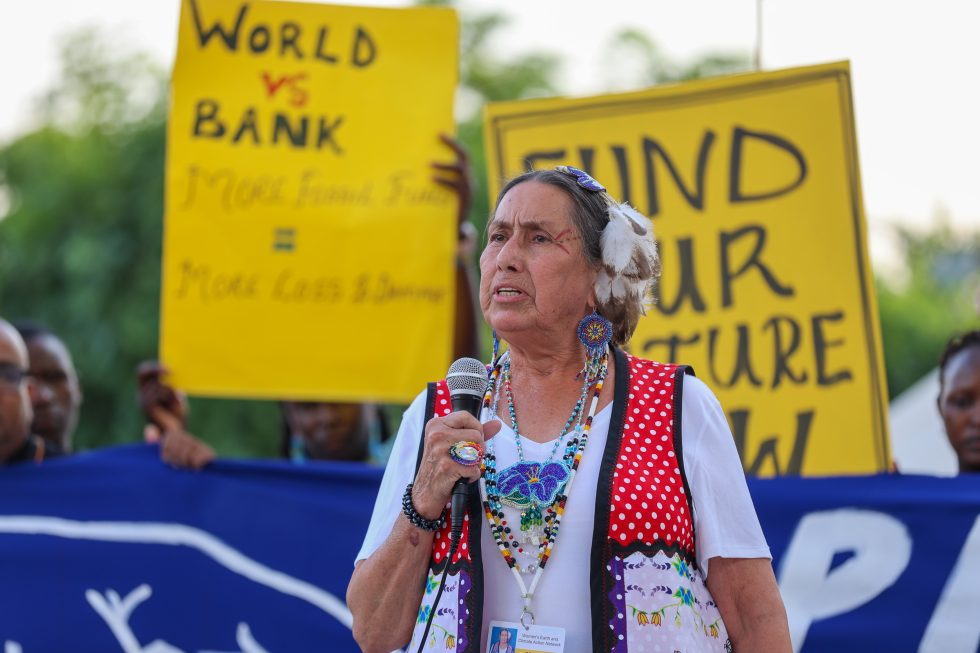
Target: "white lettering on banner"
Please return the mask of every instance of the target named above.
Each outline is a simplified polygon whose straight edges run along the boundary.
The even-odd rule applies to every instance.
[[[103,619],[109,627],[124,653],[143,653],[144,649],[128,624],[131,614],[136,607],[150,597],[152,590],[148,585],[144,584],[134,590],[122,600],[114,590],[107,590],[105,597],[94,590],[90,589],[86,591],[85,595],[88,602],[92,607]],[[156,640],[149,646],[155,651],[165,652],[177,651],[173,647],[160,640]]]
[[[103,595],[92,589],[85,591],[86,599],[92,607],[103,619],[109,627],[124,653],[184,653],[182,650],[162,640],[155,640],[144,648],[139,642],[129,623],[132,612],[152,595],[152,588],[146,584],[142,584],[124,598],[120,598],[118,593],[110,589]],[[238,623],[236,634],[236,642],[240,648],[239,653],[268,653],[253,637],[247,623]],[[205,650],[199,653],[213,653]]]
[[[159,544],[191,548],[210,558],[223,567],[258,584],[310,603],[351,628],[352,617],[344,602],[315,585],[270,568],[236,550],[205,531],[182,524],[173,523],[89,522],[41,516],[0,516],[0,533],[43,535],[74,539],[141,544]],[[88,590],[85,595],[88,602],[108,625],[124,653],[184,653],[165,641],[156,640],[144,648],[130,628],[128,621],[133,610],[152,595],[150,585],[141,584],[123,599],[114,590],[108,590],[104,596],[93,590]],[[236,640],[243,653],[266,653],[265,649],[253,638],[248,625],[242,621],[237,627]],[[20,643],[6,640],[3,653],[23,653]]]
[[[845,613],[871,600],[893,584],[905,569],[911,557],[912,541],[904,523],[884,513],[854,508],[809,513],[800,521],[780,565],[779,584],[787,610],[794,651],[798,653],[802,648],[808,630],[813,621]],[[852,553],[851,557],[835,568],[830,568],[837,553]]]
[[[919,648],[919,653],[974,653],[980,649],[980,618],[977,613],[980,602],[980,516],[974,523],[930,620]]]

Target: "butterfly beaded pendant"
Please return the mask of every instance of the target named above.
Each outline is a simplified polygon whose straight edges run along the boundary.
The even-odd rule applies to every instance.
[[[560,462],[544,462],[520,461],[501,471],[497,478],[497,488],[500,493],[500,502],[520,510],[520,541],[526,544],[541,541],[545,522],[544,514],[554,503],[566,486],[570,473],[567,466]]]
[[[561,462],[547,462],[519,461],[498,473],[497,486],[501,502],[512,507],[523,510],[530,508],[542,509],[552,505],[568,480],[569,468]]]

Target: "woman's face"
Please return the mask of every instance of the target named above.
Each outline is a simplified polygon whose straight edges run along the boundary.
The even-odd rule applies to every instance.
[[[944,373],[943,392],[939,399],[939,407],[944,423],[948,438],[956,453],[961,471],[980,472],[980,347],[972,346],[958,352],[948,360]]]
[[[529,180],[513,187],[502,199],[488,228],[488,242],[480,260],[481,271],[480,300],[485,319],[504,338],[512,341],[522,335],[545,336],[549,333],[574,332],[575,326],[594,304],[593,293],[596,272],[586,261],[580,236],[572,221],[573,202],[560,188]]]

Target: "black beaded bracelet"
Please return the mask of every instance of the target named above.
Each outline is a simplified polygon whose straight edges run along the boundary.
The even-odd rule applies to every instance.
[[[440,531],[446,524],[445,513],[441,514],[438,519],[430,520],[426,519],[419,514],[415,508],[412,499],[412,494],[413,483],[409,483],[403,496],[402,505],[403,511],[405,515],[412,524],[418,528],[430,532]]]

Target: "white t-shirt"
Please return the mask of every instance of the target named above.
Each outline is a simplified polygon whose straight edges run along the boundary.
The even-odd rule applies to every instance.
[[[722,408],[707,386],[694,376],[684,377],[682,399],[682,458],[694,505],[694,524],[698,563],[706,577],[709,558],[772,558],[748,492],[741,464]],[[590,563],[597,481],[613,405],[611,401],[594,419],[588,443],[570,491],[552,555],[535,592],[532,607],[537,624],[562,627],[566,629],[565,651],[583,651],[591,648],[591,624]],[[401,511],[401,499],[407,484],[413,480],[419,444],[422,435],[426,393],[422,392],[406,410],[381,485],[365,540],[356,560],[366,559],[384,543]],[[485,584],[483,629],[481,650],[486,650],[487,626],[491,620],[518,621],[523,606],[518,586],[484,522],[481,542]],[[506,423],[492,440],[498,471],[518,461],[514,432]],[[526,460],[546,461],[555,442],[538,443],[521,437],[521,444]],[[513,514],[508,516],[508,523],[518,523]],[[531,559],[517,556],[521,564]]]

